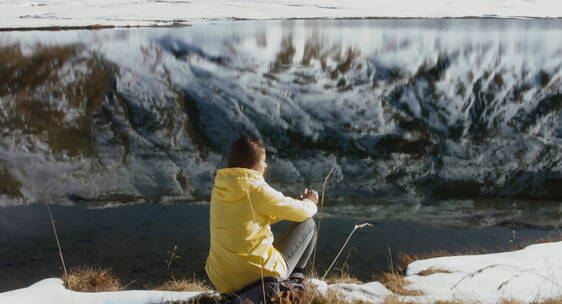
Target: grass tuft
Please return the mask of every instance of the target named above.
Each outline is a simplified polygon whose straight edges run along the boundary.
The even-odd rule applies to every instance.
[[[194,278],[195,279],[172,279],[167,281],[161,285],[154,289],[156,290],[167,291],[211,291],[212,289],[206,282],[198,280]]]
[[[406,272],[408,265],[416,261],[440,257],[444,257],[464,255],[469,255],[482,254],[486,252],[477,252],[468,250],[459,252],[449,252],[445,250],[437,250],[428,253],[420,254],[414,254],[400,253],[398,256],[398,262],[395,266],[394,272],[402,274],[406,274]]]
[[[423,292],[419,290],[413,290],[404,288],[411,283],[399,274],[393,273],[384,273],[377,276],[376,279],[378,281],[382,284],[388,289],[394,293],[398,295],[409,296],[419,296],[423,295]]]
[[[395,295],[392,295],[385,297],[383,301],[383,304],[416,304],[416,302],[403,299],[402,297],[399,297]]]
[[[431,267],[431,268],[426,269],[418,272],[416,275],[421,276],[428,276],[432,274],[439,273],[453,273],[450,270],[441,268],[435,268]]]
[[[499,304],[524,304],[521,301],[513,299],[501,299],[503,300],[499,301]]]
[[[73,291],[90,292],[113,291],[117,291],[124,290],[124,288],[119,280],[113,275],[109,269],[106,269],[94,267],[79,267],[70,270],[68,273],[63,275],[62,278],[66,288],[71,287]]]
[[[539,302],[533,302],[530,304],[562,304],[562,296],[559,296],[561,297],[547,299]]]
[[[319,293],[315,288],[308,288],[305,292],[303,297],[294,304],[367,304],[367,302],[361,301],[351,301],[353,302],[348,301],[339,293],[335,291],[329,291],[323,294]]]
[[[362,285],[366,283],[364,282],[363,282],[358,279],[347,272],[347,270],[341,270],[327,277],[323,280],[321,278],[318,274],[314,273],[313,273],[306,275],[305,280],[309,281],[313,279],[321,280],[327,283],[328,284],[333,284],[342,283]]]
[[[354,284],[361,285],[365,284],[365,283],[347,273],[342,273],[344,274],[339,274],[341,275],[327,277],[324,281],[329,284],[345,283],[350,284]]]

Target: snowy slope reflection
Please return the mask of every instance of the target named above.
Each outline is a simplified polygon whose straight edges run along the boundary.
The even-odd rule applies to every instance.
[[[53,202],[98,205],[149,201],[170,202],[207,199],[215,168],[223,166],[222,156],[234,138],[247,133],[261,135],[270,149],[270,183],[291,194],[307,185],[319,188],[324,174],[336,168],[326,196],[332,212],[392,218],[415,218],[418,213],[476,224],[515,221],[552,226],[559,225],[562,194],[562,68],[561,20],[395,20],[234,22],[169,29],[3,33],[1,37],[0,127],[2,138],[0,149],[1,205],[12,205],[52,198]]]

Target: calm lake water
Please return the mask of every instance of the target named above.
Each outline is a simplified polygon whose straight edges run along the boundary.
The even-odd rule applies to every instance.
[[[117,208],[90,210],[78,207],[53,206],[52,208],[67,267],[90,265],[111,268],[116,275],[132,288],[152,287],[167,280],[170,276],[206,279],[204,265],[209,246],[208,203],[167,206],[146,204]],[[364,281],[370,281],[376,273],[389,270],[390,255],[395,259],[400,252],[421,254],[443,249],[452,252],[492,252],[509,250],[518,244],[546,237],[561,236],[559,231],[533,229],[524,227],[498,226],[482,228],[461,228],[447,227],[437,224],[408,221],[378,221],[348,217],[327,217],[322,219],[316,267],[321,274],[333,259],[356,224],[370,223],[375,226],[356,231],[336,265],[336,272],[343,267],[353,275]],[[1,260],[0,291],[24,287],[47,277],[58,277],[63,273],[46,205],[23,207],[7,207],[0,211],[0,254]],[[279,234],[287,223],[282,222],[273,226],[274,233]],[[167,264],[176,246],[178,259],[174,259],[168,271]]]
[[[268,150],[268,182],[282,192],[293,196],[306,187],[320,189],[325,175],[335,168],[328,183],[320,243],[319,269],[326,267],[356,223],[375,223],[374,229],[358,231],[340,262],[346,259],[351,273],[366,281],[389,265],[389,252],[429,252],[440,248],[454,251],[467,249],[506,250],[514,243],[559,233],[562,215],[562,20],[460,19],[393,20],[316,20],[223,22],[179,28],[116,29],[93,31],[18,32],[0,33],[0,290],[22,287],[46,277],[60,275],[57,253],[44,203],[52,204],[68,264],[109,266],[133,288],[162,281],[169,275],[165,262],[176,244],[181,257],[172,263],[172,274],[203,276],[203,264],[208,248],[208,206],[201,202],[208,201],[215,170],[224,166],[224,154],[239,135],[260,135]]]

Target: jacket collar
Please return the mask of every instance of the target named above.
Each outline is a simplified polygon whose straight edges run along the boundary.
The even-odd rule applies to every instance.
[[[259,179],[263,179],[263,175],[259,172],[251,169],[245,168],[225,168],[217,170],[217,177],[220,176],[233,176],[246,177],[250,177]]]

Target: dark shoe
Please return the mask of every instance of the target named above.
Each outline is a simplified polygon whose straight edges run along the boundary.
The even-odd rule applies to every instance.
[[[293,272],[289,277],[289,279],[288,280],[293,282],[301,284],[304,280],[305,279],[303,273],[299,272]]]

